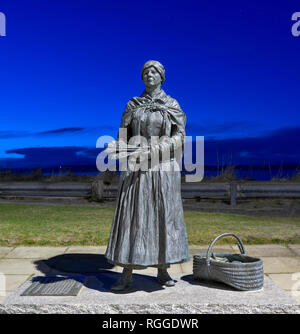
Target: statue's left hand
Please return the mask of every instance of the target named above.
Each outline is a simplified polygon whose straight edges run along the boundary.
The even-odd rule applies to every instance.
[[[167,111],[167,109],[168,109],[165,105],[156,103],[154,106],[154,110],[157,111],[164,111],[162,112]]]

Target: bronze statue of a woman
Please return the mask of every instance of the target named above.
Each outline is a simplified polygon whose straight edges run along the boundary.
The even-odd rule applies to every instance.
[[[158,273],[157,277],[160,284],[173,287],[175,283],[166,270],[171,264],[189,261],[189,250],[181,196],[181,176],[175,151],[179,146],[183,147],[185,135],[186,116],[176,100],[167,95],[160,87],[165,80],[165,69],[161,63],[152,60],[145,63],[142,69],[142,79],[145,85],[145,90],[141,96],[132,98],[128,103],[122,117],[120,128],[127,128],[127,141],[136,136],[143,136],[149,144],[150,149],[147,153],[147,159],[151,160],[151,156],[155,153],[159,155],[158,163],[155,168],[151,167],[146,170],[126,170],[121,173],[118,196],[108,246],[105,255],[109,262],[123,267],[123,272],[119,280],[111,289],[115,291],[124,290],[132,284],[132,270],[152,266],[158,268]],[[155,145],[151,145],[151,140],[153,136],[164,138]],[[162,158],[166,150],[170,152],[168,162]],[[170,168],[163,168],[167,163]]]

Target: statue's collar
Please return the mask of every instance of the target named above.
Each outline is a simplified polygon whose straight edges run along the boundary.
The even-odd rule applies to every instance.
[[[142,93],[141,97],[146,98],[151,100],[156,99],[164,99],[166,98],[166,94],[161,88],[159,91],[152,95],[151,95],[145,91]]]

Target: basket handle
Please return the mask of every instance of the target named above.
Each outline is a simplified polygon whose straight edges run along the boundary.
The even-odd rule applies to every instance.
[[[216,242],[221,238],[227,236],[232,236],[236,238],[238,242],[238,246],[240,251],[242,255],[246,255],[245,247],[244,246],[240,238],[236,235],[232,233],[224,233],[218,236],[213,240],[209,246],[207,253],[206,260],[208,267],[210,264],[210,259],[213,254],[212,251],[212,249]]]

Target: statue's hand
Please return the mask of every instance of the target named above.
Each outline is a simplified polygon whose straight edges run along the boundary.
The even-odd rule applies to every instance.
[[[164,112],[168,110],[166,109],[168,109],[165,105],[156,103],[154,106],[154,111],[162,111]]]

